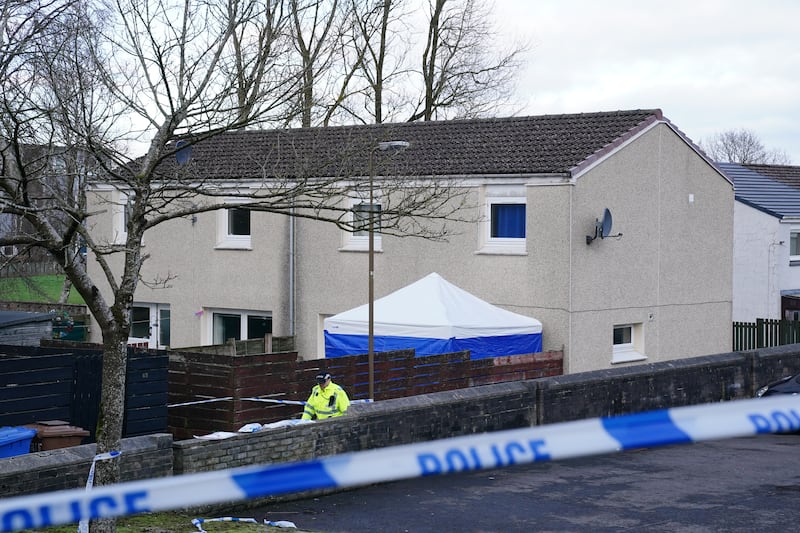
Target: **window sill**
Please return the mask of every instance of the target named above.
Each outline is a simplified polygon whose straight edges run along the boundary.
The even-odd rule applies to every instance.
[[[624,363],[647,360],[646,356],[634,350],[621,350],[617,351],[615,350],[612,355],[611,365],[612,364]]]
[[[800,266],[800,260],[790,259],[790,267]]]
[[[228,243],[220,243],[213,248],[216,250],[235,250],[252,251],[252,247],[250,244]]]
[[[505,239],[495,238],[497,239],[490,239],[482,242],[477,254],[500,255],[527,255],[526,240],[524,239],[511,238]]]
[[[481,249],[476,251],[474,255],[496,255],[519,256],[527,256],[528,254],[526,250],[524,249],[509,247],[485,247]]]

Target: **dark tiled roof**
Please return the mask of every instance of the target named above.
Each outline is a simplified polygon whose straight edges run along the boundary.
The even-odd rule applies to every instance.
[[[233,179],[281,176],[364,176],[369,174],[369,151],[381,141],[402,140],[410,142],[410,149],[393,156],[393,164],[403,164],[405,174],[426,176],[564,173],[611,148],[641,129],[663,118],[659,109],[503,118],[277,130],[247,130],[228,132],[197,143],[193,148],[188,169],[199,178]],[[380,175],[383,153],[375,156],[376,175]],[[174,158],[164,164],[173,167]]]
[[[717,163],[718,167],[734,181],[736,199],[779,218],[792,217],[800,217],[800,189],[793,187],[782,182],[777,179],[751,169],[751,165],[745,166],[732,163]]]
[[[771,177],[796,188],[800,189],[800,166],[769,165],[761,164],[746,164],[745,167],[766,176]]]

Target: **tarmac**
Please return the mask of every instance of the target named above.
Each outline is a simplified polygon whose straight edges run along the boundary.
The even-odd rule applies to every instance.
[[[800,512],[800,434],[777,434],[637,450],[570,460],[529,464],[494,470],[413,479],[354,489],[321,497],[272,504],[247,511],[258,520],[291,520],[299,530],[318,533],[431,533],[632,532],[775,532],[798,531]]]

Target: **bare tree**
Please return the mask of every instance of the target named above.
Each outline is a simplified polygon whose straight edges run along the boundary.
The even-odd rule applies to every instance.
[[[426,26],[421,33],[426,39],[424,43],[414,42],[419,33],[413,26],[419,19],[410,2],[403,0],[292,0],[293,25],[292,38],[302,73],[302,89],[296,110],[302,126],[350,123],[384,123],[388,118],[412,121],[451,118],[471,118],[490,115],[509,102],[521,54],[526,47],[512,44],[506,51],[496,51],[497,36],[491,24],[491,5],[484,0],[429,0]],[[420,50],[420,64],[408,61],[418,46]]]
[[[730,130],[713,135],[708,140],[699,142],[702,149],[715,161],[745,164],[766,164],[787,165],[792,163],[785,151],[776,149],[770,150],[766,149],[757,135],[752,131],[744,129]]]
[[[235,81],[237,110],[240,116],[238,120],[243,124],[259,123],[253,117],[257,103],[266,93],[277,93],[276,87],[289,84],[287,95],[292,93],[292,81],[297,84],[301,81],[293,76],[288,56],[289,46],[285,37],[290,21],[289,11],[285,0],[256,0],[242,7],[241,22],[233,32],[231,43],[234,60],[232,64],[234,71],[224,75],[232,76]],[[275,99],[281,102],[282,96]]]
[[[298,94],[295,113],[300,117],[300,125],[305,128],[314,125],[327,126],[336,112],[344,106],[350,94],[350,81],[358,67],[360,58],[352,45],[347,44],[348,28],[352,15],[352,4],[346,0],[290,0],[291,26],[291,38],[300,73],[301,89]]]
[[[510,51],[497,54],[491,49],[495,36],[489,21],[490,7],[481,0],[430,0],[426,43],[421,60],[422,91],[409,120],[431,120],[435,118],[465,118],[486,115],[497,109],[498,103],[508,100],[523,47],[517,46]]]
[[[381,123],[403,117],[403,110],[407,112],[413,100],[408,93],[413,91],[412,78],[415,72],[408,63],[408,56],[413,44],[413,34],[411,4],[405,0],[351,0],[353,4],[352,44],[359,59],[360,101],[353,105],[352,115],[361,123]]]
[[[116,0],[101,2],[57,0],[26,1],[3,3],[0,60],[0,156],[0,213],[24,221],[26,231],[0,236],[0,245],[21,245],[43,249],[58,262],[98,323],[103,343],[103,382],[97,434],[97,452],[118,451],[122,435],[128,339],[135,293],[139,283],[164,284],[167,279],[141,279],[142,268],[149,255],[143,244],[146,232],[177,218],[228,208],[227,198],[237,195],[243,208],[319,220],[357,231],[354,214],[342,196],[364,191],[368,177],[363,164],[376,139],[352,139],[335,150],[326,145],[328,157],[305,158],[297,153],[291,168],[281,168],[282,159],[265,153],[259,187],[241,187],[192,165],[178,165],[176,155],[186,147],[211,142],[220,135],[256,124],[282,124],[291,120],[287,111],[303,86],[290,71],[271,68],[283,64],[279,5],[270,1],[257,10],[251,0],[222,0],[191,3],[150,0]],[[382,181],[381,231],[387,234],[415,235],[434,240],[448,235],[447,221],[468,220],[464,193],[448,181],[406,176],[396,167]],[[112,203],[97,203],[98,191],[115,191],[125,197],[125,232],[122,240],[108,240],[95,229],[96,216],[115,207]],[[118,459],[97,464],[96,484],[108,484],[119,480]],[[132,158],[128,152],[130,141],[147,142],[144,156]],[[113,530],[114,522],[98,521],[92,529]],[[79,252],[85,246],[89,261]]]

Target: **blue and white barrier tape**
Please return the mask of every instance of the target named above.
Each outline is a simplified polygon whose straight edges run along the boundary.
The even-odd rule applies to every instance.
[[[92,461],[87,479],[85,490],[88,492],[92,489],[94,480],[96,463],[97,461],[113,459],[122,453],[119,451],[111,451],[98,454],[95,455]],[[79,521],[78,533],[89,533],[89,521],[86,517]]]
[[[198,533],[208,533],[202,528],[202,524],[208,522],[234,522],[255,523],[259,523],[253,518],[221,517],[216,518],[207,519],[199,518],[192,519],[192,524],[198,528]],[[271,521],[264,518],[264,524],[270,526],[282,528],[296,528],[296,525],[292,522],[283,520],[279,521]]]
[[[199,533],[208,533],[202,528],[202,524],[208,522],[220,522],[227,521],[234,522],[259,523],[253,518],[247,518],[225,517],[220,517],[218,518],[205,519],[201,518],[196,518],[192,520],[192,524],[197,527]]]
[[[260,402],[276,403],[298,405],[306,405],[307,402],[303,401],[277,400],[279,399],[269,399],[254,397],[240,398],[243,400],[255,401]],[[358,403],[371,403],[374,401],[371,399],[359,399],[355,400],[350,401],[351,404]]]
[[[782,396],[676,408],[623,416],[598,418],[376,449],[294,463],[243,467],[228,470],[138,481],[100,487],[90,492],[72,490],[0,500],[0,532],[31,529],[91,519],[167,510],[320,489],[345,488],[418,477],[504,467],[511,465],[603,454],[638,448],[800,430],[800,396]]]
[[[272,403],[296,405],[304,405],[308,402],[302,401],[297,401],[273,399],[253,397],[240,398],[242,400]],[[221,401],[232,400],[234,397],[224,397],[222,398],[218,398],[194,401],[175,404],[169,404],[168,407],[176,407],[209,403]],[[363,400],[352,400],[351,403],[370,403],[374,401],[370,399]]]

